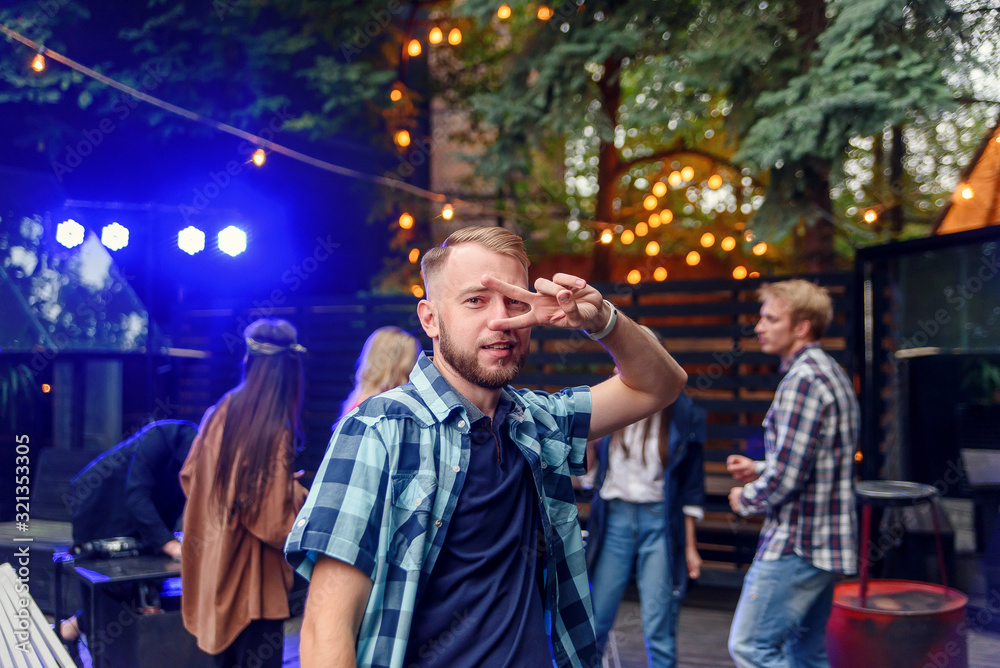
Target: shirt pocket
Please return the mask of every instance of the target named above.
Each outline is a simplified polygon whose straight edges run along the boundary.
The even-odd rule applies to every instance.
[[[437,487],[436,477],[433,473],[411,472],[397,472],[391,477],[392,491],[392,498],[387,557],[388,561],[406,570],[417,570],[421,567],[433,502]]]
[[[575,503],[575,492],[572,487],[572,480],[569,473],[567,460],[570,452],[570,445],[561,440],[549,439],[542,439],[541,444],[541,460],[540,464],[544,491],[546,498],[547,511],[552,525],[557,526],[577,519],[577,509]]]

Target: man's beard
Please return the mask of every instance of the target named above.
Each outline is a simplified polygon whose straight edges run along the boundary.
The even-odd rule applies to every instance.
[[[527,358],[527,350],[517,350],[511,361],[506,365],[487,369],[480,365],[477,357],[478,347],[469,354],[459,350],[450,339],[443,324],[439,322],[439,339],[440,349],[438,353],[464,380],[483,388],[493,390],[499,389],[513,381],[518,375]]]

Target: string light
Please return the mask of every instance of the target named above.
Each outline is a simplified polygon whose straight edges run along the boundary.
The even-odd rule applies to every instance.
[[[414,248],[409,251],[408,257],[410,264],[416,264],[419,258],[420,252],[418,248]]]
[[[748,273],[746,267],[741,265],[734,268],[732,274],[734,279],[741,280],[747,277]]]
[[[51,388],[52,389],[50,384],[43,383],[41,386],[41,391],[46,394],[51,392]]]
[[[716,190],[722,186],[723,180],[721,176],[717,174],[713,174],[708,180],[708,185],[710,189]]]
[[[510,6],[505,3],[501,5],[497,10],[497,15],[501,20],[505,20],[511,17],[512,11]]]
[[[402,91],[398,88],[393,88],[390,92],[389,96],[391,101],[396,102],[400,101],[402,98]]]
[[[660,250],[660,245],[655,240],[647,243],[645,250],[645,252],[648,256],[653,257],[659,254]]]
[[[667,191],[667,186],[662,181],[658,181],[653,185],[652,190],[653,195],[657,197],[661,197],[665,195]]]
[[[645,209],[650,211],[656,208],[658,203],[657,198],[653,195],[649,195],[644,198],[643,205]]]
[[[411,288],[411,293],[417,298],[423,298],[425,293],[423,287],[419,285],[412,285]]]
[[[680,172],[682,177],[684,181],[690,181],[694,176],[694,171],[693,167],[689,166],[685,166]]]
[[[537,18],[542,21],[547,21],[552,18],[553,14],[554,14],[553,10],[546,5],[540,5],[537,11]]]
[[[613,240],[613,233],[609,230],[603,230],[600,237],[600,242],[603,244],[610,244]]]
[[[453,207],[450,203],[446,203],[442,209],[441,215],[444,220],[451,220],[454,215],[454,211]]]
[[[656,281],[663,281],[667,278],[668,274],[666,267],[658,267],[654,270],[653,277]]]
[[[701,259],[700,253],[696,251],[690,251],[687,255],[685,261],[690,266],[694,266],[700,263]]]
[[[456,28],[452,28],[448,34],[448,43],[453,46],[459,45],[462,41],[462,34],[460,29]]]
[[[412,228],[414,224],[414,219],[412,215],[407,212],[403,212],[398,219],[398,223],[401,229],[407,230]]]
[[[961,188],[960,193],[962,198],[968,200],[974,198],[974,192],[971,186],[966,185]]]
[[[715,241],[715,236],[711,232],[707,232],[702,235],[700,241],[701,245],[706,248],[709,248],[714,245]]]
[[[672,212],[668,208],[660,211],[659,217],[660,219],[660,223],[664,225],[668,225],[672,222],[673,218]]]
[[[46,65],[46,61],[43,54],[45,48],[41,48],[34,56],[30,64],[31,68],[36,72],[41,72],[45,69]]]
[[[415,57],[419,56],[422,52],[422,48],[419,40],[415,39],[411,39],[407,46],[407,54],[411,57]]]
[[[765,242],[761,242],[753,246],[752,251],[754,255],[760,256],[764,255],[767,251],[767,245]]]
[[[443,32],[439,27],[435,26],[430,31],[428,35],[428,41],[432,44],[438,44],[442,42],[443,36]]]
[[[864,215],[863,218],[866,223],[871,224],[875,222],[878,218],[877,213],[873,210],[867,210]]]
[[[744,233],[743,237],[744,237],[745,242],[750,243],[754,241],[755,237],[755,233],[751,230],[747,229]]]
[[[633,231],[629,230],[624,230],[621,235],[621,242],[626,245],[631,244],[635,239],[635,235]]]
[[[394,136],[394,140],[397,145],[402,148],[405,148],[409,146],[411,142],[411,138],[409,132],[404,129],[400,129]]]
[[[645,237],[648,233],[648,227],[647,223],[641,221],[636,224],[635,233],[636,237]]]
[[[259,149],[255,150],[251,158],[252,161],[256,166],[261,167],[265,163],[266,159],[266,153],[263,149]]]
[[[751,278],[758,278],[760,275],[761,274],[757,271],[752,271],[748,276]]]
[[[660,214],[654,212],[650,216],[648,220],[648,226],[651,228],[656,228],[660,226],[661,222],[661,218]]]
[[[636,269],[632,269],[627,275],[626,279],[629,284],[635,285],[641,281],[641,272]]]
[[[733,250],[736,246],[736,242],[735,238],[731,236],[727,236],[721,241],[720,245],[723,250],[728,252]]]
[[[679,171],[674,171],[669,174],[668,179],[669,186],[676,187],[680,186],[684,179]]]

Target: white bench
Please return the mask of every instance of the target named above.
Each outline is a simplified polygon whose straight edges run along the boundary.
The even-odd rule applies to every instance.
[[[74,668],[75,664],[66,649],[41,612],[31,595],[29,587],[18,578],[11,563],[0,564],[0,666],[15,668]]]

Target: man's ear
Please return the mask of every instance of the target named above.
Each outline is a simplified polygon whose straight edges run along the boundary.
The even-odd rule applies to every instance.
[[[792,331],[794,336],[798,339],[806,341],[811,341],[815,339],[812,333],[812,324],[807,318],[794,323]]]
[[[431,338],[437,338],[438,334],[438,327],[437,318],[433,303],[425,299],[419,302],[417,307],[418,317],[422,327],[427,336]]]

